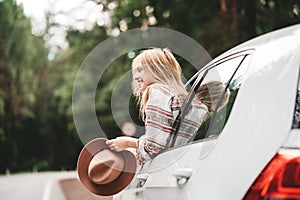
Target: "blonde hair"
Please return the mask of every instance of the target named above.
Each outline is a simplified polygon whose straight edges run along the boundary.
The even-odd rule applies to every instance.
[[[201,85],[197,93],[198,94],[196,94],[200,101],[208,107],[209,112],[213,111],[216,107],[219,100],[220,99],[225,88],[223,84],[224,83],[222,83],[218,81],[212,81],[205,84]],[[221,108],[228,103],[230,93],[229,89],[227,89],[225,95],[222,100],[221,100],[219,109]]]
[[[179,64],[174,56],[170,50],[166,48],[163,49],[159,48],[153,48],[146,50],[142,51],[132,62],[132,70],[133,76],[138,66],[143,68],[142,69],[153,79],[155,83],[161,83],[165,85],[171,86],[179,95],[186,95],[187,93],[181,78],[181,68]],[[140,113],[143,117],[144,113],[144,108],[148,99],[148,86],[143,93],[140,92],[135,80],[133,79],[132,83],[133,93],[138,98],[138,102],[140,106]]]

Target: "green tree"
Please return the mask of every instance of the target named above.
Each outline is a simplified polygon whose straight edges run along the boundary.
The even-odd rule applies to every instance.
[[[47,57],[50,51],[45,46],[44,36],[51,37],[50,28],[62,26],[54,21],[55,15],[64,13],[47,13],[48,22],[45,35],[39,36],[32,35],[31,30],[30,20],[24,16],[22,7],[18,6],[14,0],[2,0],[0,4],[0,153],[0,173],[5,171],[7,167],[15,171],[30,170],[34,167],[40,170],[74,169],[79,151],[83,145],[77,135],[72,116],[72,94],[75,77],[80,66],[91,51],[102,41],[109,37],[133,28],[147,29],[147,27],[155,26],[169,28],[184,33],[199,42],[213,57],[233,46],[257,35],[300,22],[300,0],[222,0],[214,1],[170,0],[166,1],[156,0],[90,0],[102,5],[103,11],[110,16],[110,23],[98,23],[90,30],[84,31],[69,27],[67,37],[69,48],[65,50],[61,49],[57,52],[54,60],[49,61]],[[122,134],[114,121],[111,110],[111,96],[120,78],[130,69],[131,59],[126,54],[113,61],[99,81],[95,102],[99,122],[109,138]],[[179,59],[185,75],[191,76],[194,72],[184,60]],[[139,122],[133,97],[130,103],[133,118]],[[118,113],[121,117],[124,113]]]
[[[41,77],[39,77],[46,62],[47,51],[44,46],[44,42],[42,38],[31,35],[31,27],[30,20],[24,16],[22,7],[17,6],[14,0],[5,0],[0,3],[0,47],[1,51],[0,60],[0,131],[1,138],[0,143],[1,148],[0,155],[1,159],[0,170],[3,171],[6,167],[13,168],[18,168],[20,161],[27,159],[28,150],[25,146],[24,139],[27,139],[28,133],[24,130],[26,121],[35,117],[34,107],[37,100],[36,95],[38,92],[39,87],[38,83]]]
[[[299,10],[300,4],[298,0],[244,0],[240,1],[236,0],[226,0],[212,1],[208,2],[203,0],[194,1],[190,0],[172,0],[168,1],[152,0],[135,1],[129,0],[125,1],[121,0],[110,0],[108,1],[100,1],[108,11],[110,7],[112,7],[112,28],[117,28],[121,31],[126,31],[124,23],[128,29],[137,28],[145,28],[149,26],[154,26],[170,28],[186,34],[202,44],[211,55],[215,56],[235,45],[255,36],[286,26],[300,22]],[[113,3],[115,6],[108,6]]]

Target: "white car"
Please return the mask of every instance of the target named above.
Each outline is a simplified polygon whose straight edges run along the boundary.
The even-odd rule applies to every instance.
[[[172,147],[157,156],[139,170],[130,186],[117,195],[114,199],[121,199],[136,200],[141,199],[154,200],[161,199],[166,200],[170,199],[187,200],[201,199],[205,200],[274,199],[300,199],[300,89],[299,80],[300,58],[300,25],[295,25],[290,27],[269,33],[251,40],[236,47],[215,58],[198,72],[188,83],[193,83],[190,92],[197,89],[198,85],[213,80],[218,80],[224,83],[231,91],[230,98],[228,104],[217,112],[211,114],[210,121],[205,121],[198,131],[187,144]]]

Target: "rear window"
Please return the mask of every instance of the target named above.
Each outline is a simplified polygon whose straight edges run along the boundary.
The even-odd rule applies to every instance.
[[[292,128],[296,128],[299,129],[300,127],[300,92],[299,87],[300,87],[299,85],[297,92],[295,103],[295,108],[293,120]]]

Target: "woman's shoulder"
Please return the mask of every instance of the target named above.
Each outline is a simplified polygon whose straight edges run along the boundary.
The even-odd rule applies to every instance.
[[[153,94],[160,93],[167,96],[176,96],[176,94],[174,90],[169,86],[164,84],[158,83],[154,83],[150,85],[148,85],[150,94]]]

